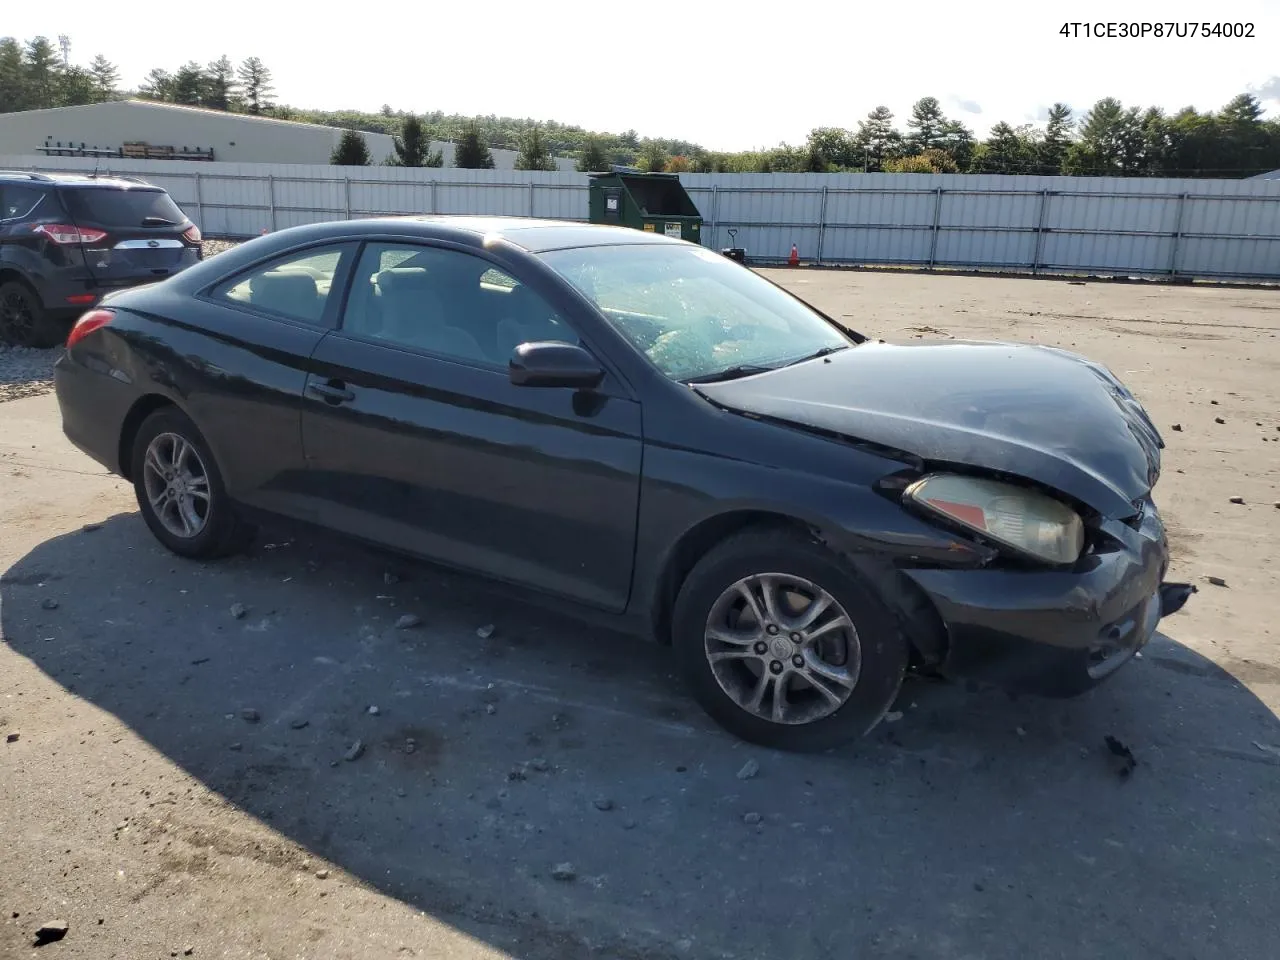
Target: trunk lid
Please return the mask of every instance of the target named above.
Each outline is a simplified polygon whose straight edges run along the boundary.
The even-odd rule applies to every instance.
[[[984,468],[1026,478],[1057,490],[1114,519],[1133,517],[1159,477],[1162,439],[1142,406],[1105,367],[1059,349],[1030,345],[949,341],[898,346],[869,342],[823,358],[745,378],[694,386],[701,395],[727,409],[816,429],[900,450],[932,463]]]

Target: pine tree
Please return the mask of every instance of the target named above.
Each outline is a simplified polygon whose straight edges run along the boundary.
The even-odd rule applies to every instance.
[[[556,166],[545,144],[539,126],[534,124],[522,142],[518,156],[515,163],[515,170],[534,171],[554,171]]]
[[[487,144],[476,123],[472,121],[468,125],[455,149],[454,162],[455,167],[462,169],[492,169],[494,165],[494,160]]]
[[[58,106],[59,76],[62,70],[61,57],[47,38],[40,36],[29,42],[26,49],[24,74],[29,103],[29,108],[36,109]]]
[[[192,106],[204,105],[207,92],[205,71],[199,64],[193,61],[188,61],[179,68],[173,78],[172,99],[177,104]]]
[[[443,165],[442,151],[432,152],[429,136],[422,120],[411,113],[405,119],[399,136],[394,136],[393,144],[395,152],[394,165],[409,167],[439,167]]]
[[[343,166],[368,166],[371,162],[371,158],[366,141],[362,134],[354,129],[348,129],[343,131],[339,142],[331,154],[331,164]]]
[[[11,37],[0,38],[0,113],[21,111],[28,108],[28,102],[23,49],[16,39]]]
[[[138,92],[145,98],[160,101],[171,101],[173,93],[174,79],[166,70],[160,68],[154,68],[147,75]]]
[[[208,64],[205,73],[205,105],[210,108],[226,111],[231,110],[236,101],[238,89],[235,69],[228,56],[224,55],[219,59]]]
[[[249,113],[257,115],[271,108],[274,89],[271,84],[271,73],[259,57],[251,57],[244,60],[238,71],[238,76],[244,91],[244,99]]]
[[[118,94],[119,74],[115,65],[108,61],[103,55],[97,54],[88,70],[92,76],[95,92],[95,99],[99,102],[115,99]]]
[[[866,170],[871,171],[880,170],[883,162],[898,155],[900,151],[902,139],[901,135],[893,126],[893,113],[885,106],[878,106],[863,121],[859,121],[855,142]]]
[[[912,113],[906,124],[911,131],[907,138],[912,153],[921,153],[926,150],[941,148],[947,122],[937,99],[933,97],[923,97],[912,106]]]
[[[1044,137],[1039,146],[1038,155],[1038,172],[1044,175],[1059,175],[1071,144],[1071,135],[1074,124],[1071,107],[1059,102],[1054,104],[1049,110]]]
[[[587,139],[577,161],[576,168],[579,172],[602,172],[608,170],[610,165],[603,148],[598,138],[593,137]]]
[[[97,101],[97,88],[93,75],[87,69],[77,65],[73,65],[58,73],[58,103],[62,106],[70,106],[90,104]]]

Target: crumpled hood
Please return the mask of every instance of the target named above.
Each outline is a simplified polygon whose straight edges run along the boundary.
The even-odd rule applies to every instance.
[[[1144,409],[1106,368],[1064,350],[1033,345],[947,341],[896,346],[869,342],[820,359],[737,380],[696,385],[702,396],[727,409],[810,427],[901,450],[929,461],[993,469],[1032,480],[1063,492],[1111,518],[1131,517],[1159,477],[1162,439]]]

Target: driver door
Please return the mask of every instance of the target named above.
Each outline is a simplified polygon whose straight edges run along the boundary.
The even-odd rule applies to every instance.
[[[314,510],[327,526],[438,561],[616,612],[623,611],[629,597],[636,532],[642,450],[641,405],[609,377],[596,393],[512,385],[506,368],[513,346],[524,339],[577,339],[570,326],[534,294],[480,255],[399,241],[366,243],[356,267],[340,328],[326,335],[314,352],[305,395],[302,434]]]

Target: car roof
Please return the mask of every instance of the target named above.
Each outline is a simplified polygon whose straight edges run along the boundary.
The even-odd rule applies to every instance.
[[[100,176],[80,174],[34,172],[0,170],[0,181],[20,182],[30,185],[51,185],[77,187],[121,189],[140,189],[158,191],[164,191],[161,187],[133,177],[108,175]]]
[[[319,239],[339,235],[390,233],[433,239],[455,239],[475,243],[495,239],[502,239],[530,253],[589,246],[636,244],[680,244],[685,242],[659,234],[625,227],[562,220],[518,217],[451,215],[367,217],[351,221],[333,221],[290,229],[301,239]]]

